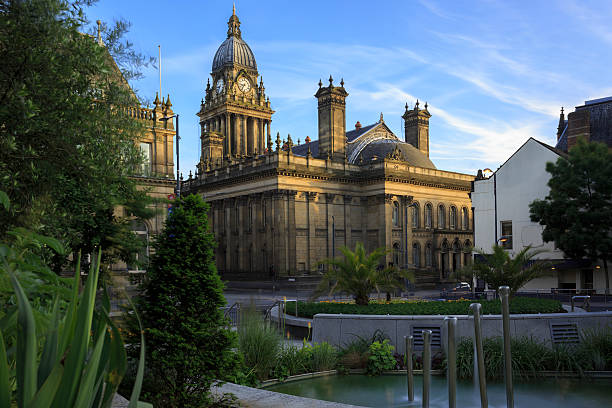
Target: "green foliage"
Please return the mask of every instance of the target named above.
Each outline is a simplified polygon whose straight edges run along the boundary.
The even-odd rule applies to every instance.
[[[375,286],[378,293],[382,291],[386,293],[386,300],[391,302],[391,293],[397,289],[401,289],[405,287],[405,280],[414,281],[414,274],[412,271],[402,270],[395,266],[391,266],[378,271]]]
[[[331,370],[336,366],[337,361],[338,351],[330,344],[326,342],[318,343],[312,346],[305,344],[301,351],[306,355],[306,359],[308,362],[307,368],[312,372],[317,372]]]
[[[285,349],[281,348],[281,337],[275,329],[265,323],[262,317],[251,307],[241,310],[240,324],[238,328],[238,346],[240,351],[244,358],[245,366],[252,370],[256,378],[261,381],[267,379],[275,368],[280,359],[280,366],[275,374],[282,378],[289,375],[293,372],[297,372],[300,363],[295,360],[296,367],[285,366],[285,364],[289,365],[288,361],[297,351],[291,348]]]
[[[388,339],[381,330],[376,329],[370,338],[365,338],[355,334],[351,334],[354,336],[354,340],[349,342],[341,347],[338,354],[339,364],[342,368],[355,369],[365,369],[368,363],[369,351],[370,346],[375,342],[381,343]]]
[[[573,345],[557,345],[552,348],[548,345],[533,338],[521,337],[512,339],[511,346],[513,373],[514,377],[524,379],[541,376],[543,371],[569,372],[584,375],[584,371],[591,370],[610,370],[612,366],[612,330],[608,327],[600,329],[582,331],[581,336],[581,343]],[[488,379],[500,380],[504,377],[503,360],[503,341],[501,337],[483,339],[483,349],[485,356],[485,368]],[[457,365],[459,378],[473,378],[473,343],[471,338],[463,338],[457,346]]]
[[[586,257],[593,261],[600,259],[604,260],[604,268],[606,275],[606,288],[609,289],[607,261],[612,253],[612,151],[604,144],[579,140],[577,145],[571,149],[567,158],[559,158],[556,163],[547,163],[546,170],[552,175],[547,185],[551,188],[544,200],[536,200],[530,204],[531,220],[544,226],[543,239],[547,242],[554,241],[556,246],[568,256],[575,258]]]
[[[14,203],[10,211],[0,211],[0,237],[15,227],[26,227],[64,242],[71,252],[93,253],[96,246],[104,246],[104,258],[127,257],[131,252],[123,249],[137,244],[136,236],[123,234],[129,226],[119,221],[113,211],[119,204],[134,214],[145,213],[146,193],[136,188],[136,182],[127,176],[141,163],[142,157],[134,141],[142,136],[145,124],[118,113],[118,108],[139,103],[111,60],[108,50],[119,52],[114,56],[121,64],[123,56],[135,63],[130,69],[137,69],[140,63],[129,48],[115,46],[126,27],[118,25],[111,36],[105,36],[106,47],[99,46],[95,39],[81,33],[88,23],[82,9],[95,1],[88,0],[31,0],[2,2],[0,6],[1,23],[0,38],[0,102],[0,187]],[[42,251],[45,256],[52,257],[56,271],[65,263],[66,257],[50,251]]]
[[[394,357],[394,346],[390,345],[388,339],[385,339],[382,343],[377,341],[372,343],[369,348],[369,353],[368,362],[366,370],[369,375],[380,375],[383,371],[395,369],[397,364],[396,360]]]
[[[15,295],[16,308],[2,303],[2,311],[5,317],[0,320],[0,406],[7,407],[13,402],[19,407],[110,407],[114,395],[125,371],[126,363],[125,347],[117,328],[109,318],[110,302],[106,292],[102,292],[102,301],[97,309],[95,303],[101,255],[100,250],[91,268],[84,288],[80,296],[78,292],[80,274],[78,262],[73,281],[70,300],[60,307],[59,292],[48,291],[54,298],[49,325],[37,325],[34,312],[41,304],[32,304],[28,298],[38,296],[26,294],[19,277],[37,272],[25,269],[32,265],[40,265],[41,261],[33,261],[34,255],[29,256],[29,263],[23,261],[23,249],[2,244],[0,248],[0,276],[9,278]],[[129,407],[136,407],[140,389],[136,384]],[[17,316],[16,336],[11,335],[11,317]],[[143,376],[142,366],[137,372],[137,384]],[[26,235],[25,239],[34,242],[36,236]],[[29,285],[30,290],[40,290],[41,286]],[[9,333],[9,338],[5,337],[2,333]],[[144,350],[144,338],[141,337],[142,345]],[[15,232],[18,239],[22,234]]]
[[[533,279],[550,274],[550,263],[535,261],[534,258],[539,254],[546,252],[546,250],[534,250],[527,246],[517,253],[512,257],[509,252],[505,250],[501,246],[493,245],[491,255],[479,249],[475,250],[484,257],[484,261],[477,261],[465,267],[461,272],[463,274],[473,275],[489,284],[492,288],[498,288],[505,285],[510,287],[510,296],[513,296],[520,288]]]
[[[341,314],[396,315],[466,315],[469,311],[469,306],[474,300],[451,300],[449,301],[413,301],[386,303],[371,303],[365,306],[349,303],[321,302],[298,302],[298,309],[299,317],[311,318],[318,313]],[[560,313],[565,312],[560,302],[555,300],[515,296],[510,301],[510,313],[515,314]],[[483,314],[501,314],[501,300],[481,301]],[[294,305],[288,305],[286,311],[289,315],[296,312]]]
[[[226,322],[220,309],[226,303],[222,293],[223,285],[216,271],[214,256],[215,243],[213,234],[209,230],[207,214],[209,207],[200,196],[190,195],[177,202],[154,246],[155,250],[143,289],[144,293],[138,304],[141,312],[148,344],[146,357],[148,362],[147,373],[143,387],[144,396],[157,406],[172,407],[200,407],[209,403],[209,388],[214,381],[235,377],[240,361],[232,349],[236,344],[236,334],[225,327]]]
[[[367,255],[362,242],[356,242],[355,252],[346,247],[339,248],[344,256],[344,260],[338,259],[327,259],[319,262],[330,266],[313,296],[315,298],[325,293],[331,295],[336,292],[345,293],[353,297],[358,305],[367,305],[369,301],[369,295],[374,291],[386,291],[390,299],[389,291],[402,286],[404,279],[412,278],[413,275],[395,268],[380,269],[379,266],[382,258],[388,251],[383,248],[379,248]]]

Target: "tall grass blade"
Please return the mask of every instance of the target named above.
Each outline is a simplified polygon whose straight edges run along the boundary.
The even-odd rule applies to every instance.
[[[60,384],[64,373],[64,366],[58,361],[53,369],[48,376],[46,380],[39,389],[34,398],[27,407],[30,408],[46,408],[51,406]]]
[[[37,380],[37,369],[36,365],[37,351],[35,322],[31,306],[18,280],[13,272],[9,271],[12,284],[17,297],[19,309],[18,316],[18,321],[20,328],[17,339],[17,393],[18,405],[22,407],[26,406],[33,399],[36,392]]]
[[[143,405],[138,400],[140,396],[144,374],[145,356],[145,342],[143,325],[139,315],[131,300],[128,295],[128,300],[134,312],[137,319],[140,331],[141,337],[141,344],[140,353],[137,372],[136,379],[132,391],[128,408],[136,408]]]
[[[74,408],[85,408],[90,406],[96,394],[95,387],[100,385],[99,381],[104,377],[99,375],[98,370],[101,358],[106,332],[106,325],[104,324],[98,327],[98,331],[96,334],[96,341],[95,345],[85,369],[85,374],[79,387],[77,396],[74,404]],[[102,363],[107,365],[107,362]]]
[[[52,322],[51,330],[46,339],[38,370],[38,389],[42,386],[51,372],[57,360],[58,335],[59,315],[59,298],[56,296],[54,303],[51,322]]]
[[[79,251],[76,264],[73,282],[71,299],[67,313],[64,322],[64,328],[60,342],[59,352],[63,354],[72,340],[76,325],[76,314],[78,305],[79,295],[80,272],[81,260],[81,252]]]
[[[76,327],[71,347],[68,353],[66,360],[65,368],[67,372],[77,373],[82,371],[85,359],[87,353],[95,303],[95,298],[100,264],[101,250],[99,250],[97,256],[92,264],[85,288],[81,296],[76,315]],[[81,378],[79,375],[65,376],[58,392],[58,396],[52,408],[62,408],[66,406],[73,406]]]
[[[106,316],[107,325],[108,325],[111,331],[109,342],[109,347],[108,351],[109,357],[109,366],[112,370],[108,374],[108,380],[105,386],[104,392],[100,406],[105,407],[110,406],[113,397],[116,392],[127,369],[127,361],[124,344],[120,334],[116,326],[108,316]]]
[[[7,359],[7,355],[3,337],[1,329],[0,332],[0,407],[9,407],[10,403],[11,391],[9,387],[9,369]]]

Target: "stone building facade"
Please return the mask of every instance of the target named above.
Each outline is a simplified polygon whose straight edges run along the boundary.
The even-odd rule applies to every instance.
[[[211,206],[210,221],[219,245],[216,253],[219,272],[227,279],[263,279],[312,273],[321,268],[318,263],[322,259],[341,255],[340,248],[362,242],[368,251],[383,246],[389,249],[386,261],[407,269],[416,268],[418,280],[435,282],[449,279],[451,273],[469,261],[473,239],[472,212],[469,194],[474,176],[437,169],[429,158],[429,113],[427,104],[405,107],[405,140],[400,140],[386,125],[382,114],[377,122],[365,127],[358,122],[352,130],[346,131],[346,100],[348,93],[342,80],[337,87],[330,76],[327,87],[320,81],[315,96],[318,100],[318,140],[295,145],[290,135],[283,141],[278,133],[273,142],[270,130],[272,111],[257,71],[254,55],[241,37],[240,22],[234,12],[228,23],[228,36],[214,56],[212,74],[213,86],[208,85],[199,113],[201,129],[202,152],[196,175],[184,181],[182,191],[200,194]]]

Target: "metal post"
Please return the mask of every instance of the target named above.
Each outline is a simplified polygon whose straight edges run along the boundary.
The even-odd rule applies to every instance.
[[[484,363],[484,355],[482,343],[481,318],[480,314],[481,310],[481,303],[473,303],[469,306],[473,313],[474,325],[474,338],[476,351],[477,367],[477,373],[473,374],[478,376],[481,401],[481,408],[487,408],[488,404],[486,386],[486,375]]]
[[[506,391],[507,408],[514,408],[513,395],[512,361],[511,358],[511,338],[509,322],[509,294],[510,288],[507,286],[501,286],[499,289],[501,299],[502,309],[503,336],[504,350],[504,368]]]
[[[406,348],[405,356],[407,372],[407,381],[408,397],[408,401],[414,401],[414,388],[413,365],[412,357],[413,345],[413,336],[404,336]]]
[[[429,408],[430,382],[431,384],[431,338],[432,330],[422,330],[424,348],[422,361],[423,365],[423,382],[422,405],[423,408]]]
[[[457,379],[456,372],[456,338],[455,338],[457,319],[456,317],[446,317],[448,342],[447,340],[447,370],[448,392],[448,404],[449,408],[456,408],[456,383]]]

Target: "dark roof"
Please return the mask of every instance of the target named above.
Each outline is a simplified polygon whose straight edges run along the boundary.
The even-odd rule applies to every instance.
[[[292,151],[295,154],[301,156],[306,156],[308,150],[308,146],[310,146],[312,156],[317,157],[318,157],[318,147],[319,143],[318,140],[316,140],[309,143],[300,144],[302,145],[293,146]]]
[[[373,128],[381,122],[378,122],[371,125],[366,126],[346,132],[347,142],[350,142],[356,139],[360,136],[368,131]]]
[[[381,139],[370,142],[361,152],[358,157],[357,162],[361,159],[366,162],[372,160],[375,156],[379,159],[383,159],[390,153],[394,151],[397,147],[406,162],[413,166],[425,168],[436,169],[435,165],[431,161],[424,153],[407,143],[396,140],[388,139]]]
[[[590,141],[602,142],[612,148],[612,97],[608,97],[589,101],[585,101],[585,105],[583,106],[576,107],[576,111],[585,110],[590,110]]]
[[[568,152],[567,133],[567,121],[566,119],[563,131],[555,147],[555,148],[564,152]]]
[[[212,71],[215,71],[221,68],[225,65],[237,64],[248,68],[257,69],[255,58],[253,53],[244,40],[235,36],[229,36],[219,47],[213,59]]]

